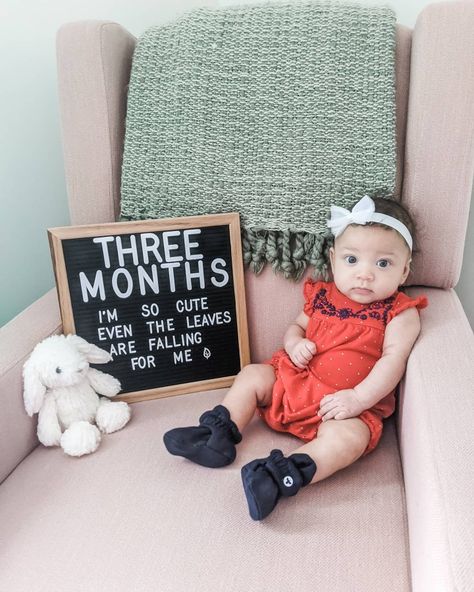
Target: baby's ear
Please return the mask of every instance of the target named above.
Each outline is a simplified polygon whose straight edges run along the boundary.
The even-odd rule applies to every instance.
[[[111,361],[112,357],[110,353],[94,345],[89,343],[82,338],[76,335],[69,335],[65,338],[74,345],[78,350],[78,351],[84,355],[89,363],[93,363],[97,364],[106,363]]]
[[[401,280],[400,285],[403,285],[407,278],[410,272],[411,268],[411,264],[412,260],[411,257],[406,262],[402,277],[402,282]]]
[[[30,357],[25,363],[23,367],[24,391],[23,396],[25,409],[30,417],[39,412],[43,404],[46,388],[41,382],[35,364],[34,360]]]
[[[333,245],[331,248],[330,246],[329,252],[330,264],[332,273],[334,274],[334,263],[335,251]]]

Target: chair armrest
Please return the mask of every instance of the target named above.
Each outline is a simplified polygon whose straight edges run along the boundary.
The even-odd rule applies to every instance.
[[[474,438],[473,434],[474,402],[474,337],[457,295],[453,290],[444,290],[414,288],[408,291],[412,296],[424,293],[429,297],[429,307],[421,312],[422,332],[411,354],[400,390],[399,423],[400,450],[405,482],[413,591],[447,592],[474,590],[474,565],[472,553],[474,546],[474,463]]]
[[[22,369],[25,361],[37,343],[50,335],[61,331],[61,324],[56,289],[49,292],[0,329],[0,396],[1,402],[0,425],[0,484],[13,469],[25,458],[38,443],[36,436],[36,419],[28,417],[23,405],[23,392]]]

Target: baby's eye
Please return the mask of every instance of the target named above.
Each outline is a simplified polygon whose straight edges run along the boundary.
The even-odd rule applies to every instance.
[[[356,257],[353,255],[348,255],[344,257],[344,260],[350,265],[354,265],[357,261],[357,257]]]
[[[381,259],[377,261],[376,265],[380,268],[386,268],[390,266],[390,261],[386,259]]]
[[[55,370],[57,374],[60,374],[62,371],[63,370],[59,367],[55,367],[57,368]]]

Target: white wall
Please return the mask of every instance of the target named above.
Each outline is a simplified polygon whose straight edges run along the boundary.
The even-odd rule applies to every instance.
[[[226,0],[66,0],[0,0],[0,42],[1,70],[0,111],[2,115],[0,126],[0,177],[1,181],[0,200],[0,326],[55,285],[46,233],[48,227],[69,224],[61,148],[57,94],[55,40],[56,30],[65,22],[86,19],[103,19],[117,21],[137,37],[150,25],[167,21],[188,8],[206,5],[230,5],[236,2]],[[472,219],[470,226],[461,281],[456,289],[473,324],[474,319],[474,236]],[[400,23],[413,27],[418,13],[430,2],[422,0],[392,0],[391,5],[396,11]]]

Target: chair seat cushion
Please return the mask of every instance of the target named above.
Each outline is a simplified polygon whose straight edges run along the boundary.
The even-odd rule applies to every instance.
[[[381,585],[392,592],[409,591],[407,530],[402,476],[394,421],[388,419],[379,448],[347,469],[318,484],[304,488],[296,496],[282,500],[272,514],[260,523],[250,519],[239,475],[242,465],[279,447],[287,454],[299,446],[298,439],[271,431],[256,416],[244,432],[242,442],[237,447],[237,459],[232,465],[218,469],[207,469],[167,453],[162,442],[163,433],[174,426],[195,425],[199,414],[222,401],[223,390],[133,404],[131,423],[120,432],[104,437],[97,452],[81,459],[68,457],[58,448],[37,447],[0,487],[0,590],[11,592],[64,592],[128,592],[278,591],[379,591]]]

